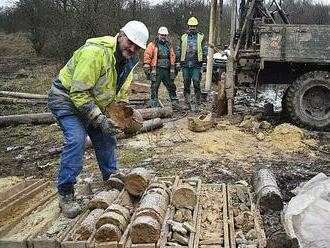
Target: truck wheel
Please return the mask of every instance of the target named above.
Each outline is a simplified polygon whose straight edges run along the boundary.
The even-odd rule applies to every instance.
[[[299,125],[300,125],[315,129],[324,129],[330,126],[330,72],[322,71],[313,71],[305,74],[298,78],[288,89],[285,102],[287,112],[293,121]]]

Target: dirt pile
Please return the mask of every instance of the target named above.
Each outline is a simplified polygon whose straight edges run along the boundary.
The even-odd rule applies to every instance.
[[[280,150],[288,152],[295,152],[303,150],[306,147],[305,143],[316,143],[316,141],[309,139],[310,140],[305,139],[305,136],[303,130],[296,126],[287,123],[283,123],[282,125],[276,126],[270,135],[270,143],[275,147]]]

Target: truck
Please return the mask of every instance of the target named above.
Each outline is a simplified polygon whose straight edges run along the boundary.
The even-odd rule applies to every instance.
[[[305,127],[318,130],[329,129],[330,123],[330,25],[314,25],[290,24],[288,17],[277,0],[273,0],[270,5],[266,6],[263,0],[241,0],[238,5],[237,0],[232,0],[230,46],[230,54],[226,62],[226,75],[225,82],[226,96],[228,103],[228,113],[232,114],[236,87],[253,84],[257,90],[260,85],[271,84],[289,84],[282,98],[282,111],[296,124]]]

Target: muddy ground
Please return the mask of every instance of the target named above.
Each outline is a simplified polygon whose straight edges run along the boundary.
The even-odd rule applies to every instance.
[[[128,139],[119,140],[117,152],[120,169],[142,166],[154,170],[157,175],[162,176],[201,177],[204,183],[234,182],[244,180],[249,183],[255,170],[264,166],[271,168],[278,180],[286,201],[293,196],[290,191],[301,182],[309,179],[321,171],[330,176],[330,134],[325,132],[317,132],[301,129],[290,124],[279,115],[280,105],[275,93],[274,89],[268,89],[271,94],[259,93],[259,103],[254,102],[254,88],[240,89],[236,99],[236,114],[232,118],[227,117],[217,118],[215,127],[203,133],[195,133],[187,129],[187,116],[195,116],[201,113],[185,112],[175,112],[174,117],[166,120],[163,128],[147,133],[137,135]],[[63,143],[62,133],[56,124],[34,126],[28,125],[0,128],[0,177],[15,176],[56,179],[57,169],[60,156],[56,151]],[[61,64],[50,59],[36,57],[31,50],[23,34],[15,35],[8,35],[0,34],[2,56],[0,60],[0,90],[4,90],[46,94],[51,84],[52,78],[56,76]],[[1,115],[43,112],[47,111],[47,106],[38,104],[33,106],[23,105],[0,105]],[[89,176],[99,177],[98,166],[92,149],[88,149],[85,155],[85,163],[81,178]],[[264,106],[267,99],[275,104],[276,113],[265,113]],[[180,98],[182,102],[182,77],[180,73],[176,81]],[[167,95],[162,85],[161,90],[161,98],[164,104],[168,104]],[[203,104],[202,112],[208,112],[211,108],[210,101]],[[149,99],[149,94],[132,94],[131,97]],[[146,83],[140,69],[135,79]],[[278,88],[278,98],[283,92],[283,88]],[[248,115],[255,117],[244,117]]]

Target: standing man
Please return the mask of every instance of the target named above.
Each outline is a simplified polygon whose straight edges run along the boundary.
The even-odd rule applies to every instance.
[[[190,89],[191,81],[193,82],[195,98],[194,101],[197,106],[200,105],[201,99],[201,90],[200,86],[201,76],[201,70],[203,62],[206,62],[207,56],[207,49],[206,44],[203,33],[197,31],[198,21],[196,17],[191,17],[188,21],[188,32],[181,36],[180,45],[176,50],[177,60],[179,59],[182,70],[184,82],[184,95],[186,104],[190,107],[191,99],[191,93]]]
[[[105,108],[113,103],[122,102],[128,102],[128,89],[131,83],[134,69],[138,62],[138,53],[141,48],[145,50],[149,34],[148,30],[142,22],[136,21],[129,21],[115,37],[110,36],[88,39],[84,45],[74,52],[73,56],[60,71],[57,79],[53,83],[49,93],[48,104],[49,108],[56,117],[63,132],[65,141],[63,151],[61,155],[57,185],[59,196],[59,204],[65,217],[73,218],[81,212],[81,208],[74,198],[74,186],[77,177],[82,170],[85,140],[87,133],[91,139],[103,180],[107,180],[113,172],[117,170],[117,163],[115,150],[117,127],[116,123],[104,115]]]
[[[144,56],[144,69],[147,79],[151,79],[151,107],[159,107],[158,92],[161,82],[163,82],[169,94],[173,108],[178,108],[178,99],[176,93],[176,87],[174,83],[174,80],[176,76],[175,69],[175,54],[170,42],[169,43],[168,30],[166,27],[159,27],[158,34],[154,41],[149,43],[145,51]]]

